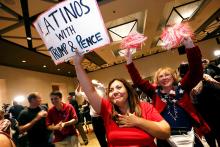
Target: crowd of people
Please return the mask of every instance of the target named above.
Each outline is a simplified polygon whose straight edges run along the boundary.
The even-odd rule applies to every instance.
[[[218,80],[219,71],[219,67],[208,64],[208,60],[202,60],[201,52],[198,46],[195,46],[190,37],[186,37],[181,44],[185,45],[188,62],[183,64],[179,68],[180,75],[173,69],[169,67],[163,67],[158,69],[155,74],[153,83],[141,77],[139,72],[132,60],[132,55],[129,48],[125,56],[126,60],[126,68],[133,82],[133,86],[124,79],[113,77],[106,89],[100,82],[90,79],[81,64],[84,57],[77,52],[73,58],[76,72],[79,83],[74,92],[70,92],[66,103],[64,103],[62,93],[58,91],[52,91],[49,96],[51,101],[52,107],[48,109],[47,105],[42,105],[42,97],[37,93],[31,93],[27,98],[29,105],[28,107],[23,107],[14,101],[8,112],[10,115],[6,120],[4,116],[5,111],[0,111],[0,140],[9,146],[28,147],[80,147],[80,142],[78,138],[78,133],[86,146],[90,142],[83,127],[85,119],[91,121],[94,132],[101,147],[152,147],[156,146],[161,147],[202,147],[201,137],[204,137],[209,145],[213,147],[220,143],[220,131],[218,118],[220,114],[216,109],[220,103],[220,84]],[[84,99],[86,105],[80,106],[77,101],[79,97]],[[146,100],[138,94],[142,92],[146,95]],[[82,116],[81,109],[83,109],[91,113],[86,113]]]

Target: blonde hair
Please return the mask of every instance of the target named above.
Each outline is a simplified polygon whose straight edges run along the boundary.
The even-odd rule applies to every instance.
[[[159,74],[163,71],[167,72],[171,74],[173,78],[175,83],[177,83],[179,78],[175,70],[169,67],[162,67],[164,68],[160,68],[155,72],[154,79],[154,84],[155,82],[158,86],[158,78]]]

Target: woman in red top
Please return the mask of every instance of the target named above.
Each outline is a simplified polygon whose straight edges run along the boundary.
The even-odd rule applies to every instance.
[[[96,91],[81,64],[83,58],[77,52],[74,59],[75,68],[79,82],[88,98],[89,102],[97,113],[101,114],[103,118],[106,130],[107,142],[110,147],[144,147],[148,146],[153,147],[155,146],[154,141],[154,137],[158,138],[163,139],[169,138],[170,134],[170,128],[168,124],[160,115],[154,108],[151,104],[144,102],[140,102],[137,95],[134,90],[125,80],[121,79],[114,79],[109,83],[108,90],[108,99],[104,99],[99,96]]]
[[[148,80],[142,79],[138,71],[135,67],[132,61],[131,53],[128,51],[126,59],[127,59],[127,68],[130,75],[134,84],[138,87],[149,96],[152,98],[153,104],[155,107],[161,114],[171,127],[171,136],[168,141],[172,146],[176,146],[180,147],[184,146],[193,146],[194,140],[194,135],[192,127],[199,128],[200,133],[206,133],[210,130],[208,126],[200,116],[195,109],[191,101],[189,94],[192,88],[202,79],[203,71],[201,60],[201,53],[198,47],[194,46],[191,38],[186,38],[183,42],[186,49],[187,56],[189,64],[189,70],[187,74],[179,82],[175,70],[168,67],[158,69],[155,74],[155,78],[154,79],[156,86],[150,84]],[[165,142],[159,141],[157,145],[163,147]],[[158,145],[162,142],[164,142],[160,145]]]

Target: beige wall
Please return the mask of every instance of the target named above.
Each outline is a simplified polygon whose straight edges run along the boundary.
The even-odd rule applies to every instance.
[[[68,93],[68,92],[74,90],[73,78],[67,78],[69,77],[55,75],[32,71],[15,68],[4,66],[0,66],[0,88],[5,87],[6,87],[6,89],[2,95],[0,91],[0,105],[2,105],[2,103],[11,103],[12,100],[15,96],[22,95],[26,97],[29,93],[34,92],[39,92],[43,99],[43,103],[49,103],[50,105],[49,95],[52,90],[52,84],[59,85],[61,92],[62,90],[64,100],[64,102]],[[25,101],[24,104],[27,105],[27,101]],[[3,90],[1,89],[0,89],[1,92]]]
[[[212,60],[216,59],[216,57],[214,55],[213,51],[216,50],[220,50],[220,44],[217,44],[217,42],[215,38],[214,39],[210,39],[199,43],[198,45],[202,48],[202,53],[205,59],[206,58]]]
[[[12,99],[13,98],[18,95],[22,95],[27,96],[31,92],[39,92],[45,100],[43,102],[50,104],[49,95],[52,89],[52,84],[59,85],[65,97],[67,94],[67,92],[74,90],[74,88],[76,81],[74,78],[70,78],[66,77],[43,73],[26,70],[8,67],[4,66],[0,66],[0,106],[3,102],[6,103],[11,103]],[[161,53],[140,59],[134,61],[140,72],[143,77],[147,77],[152,75],[159,67],[168,66],[175,68],[177,68],[182,61],[186,60],[186,56],[178,54],[177,50],[172,51]],[[130,78],[123,63],[119,65],[101,70],[95,72],[89,73],[89,77],[96,79],[100,81],[107,86],[107,84],[112,78],[117,77],[122,77],[130,81]],[[213,50],[220,49],[220,45],[217,44],[215,39],[211,39],[206,41],[199,43],[204,59],[205,58],[212,60],[214,59]]]
[[[3,102],[3,99],[6,99],[7,97],[6,82],[6,80],[4,79],[0,79],[0,104],[4,103]],[[0,106],[1,108],[1,104]]]

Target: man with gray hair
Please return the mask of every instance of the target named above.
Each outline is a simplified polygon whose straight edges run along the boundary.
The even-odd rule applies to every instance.
[[[41,104],[42,98],[36,93],[31,93],[28,97],[29,107],[22,110],[18,117],[19,129],[20,134],[27,132],[28,143],[26,144],[29,147],[49,147],[50,145],[49,141],[50,133],[46,126],[46,120],[47,112],[45,107],[41,106]],[[23,147],[26,145],[22,145],[20,145]]]

